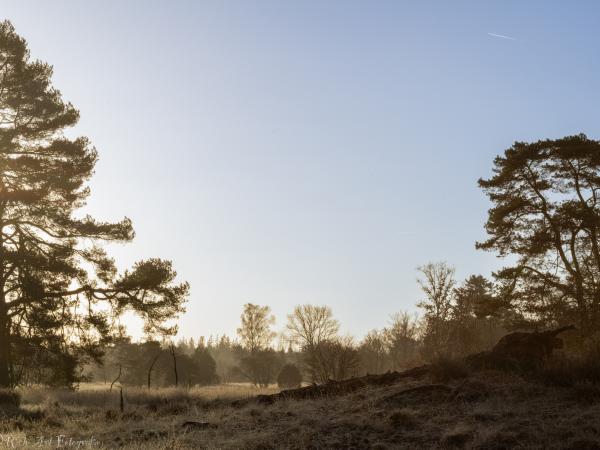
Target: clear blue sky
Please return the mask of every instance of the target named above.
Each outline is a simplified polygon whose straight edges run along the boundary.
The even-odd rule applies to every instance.
[[[484,238],[483,225],[489,205],[475,181],[490,174],[493,157],[516,140],[534,140],[584,132],[594,138],[600,138],[600,43],[598,2],[506,1],[437,2],[265,1],[8,1],[2,1],[2,13],[29,42],[33,56],[55,65],[54,83],[82,113],[76,133],[89,136],[101,153],[87,211],[102,219],[132,218],[138,234],[134,244],[110,247],[122,268],[145,256],[172,258],[182,279],[190,281],[193,290],[186,315],[180,320],[180,334],[187,337],[220,333],[234,334],[244,302],[270,304],[282,328],[287,314],[298,303],[330,304],[343,330],[361,336],[371,328],[384,326],[391,312],[413,308],[420,297],[414,268],[429,261],[445,260],[456,266],[459,279],[476,272],[487,275],[501,263],[492,255],[474,250],[474,241]],[[488,33],[512,36],[515,40],[492,37]]]

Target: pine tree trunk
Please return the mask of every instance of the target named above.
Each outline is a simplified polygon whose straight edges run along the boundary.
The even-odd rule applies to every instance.
[[[11,370],[10,363],[10,323],[8,313],[8,305],[6,304],[5,289],[6,280],[4,276],[5,272],[4,237],[3,233],[4,229],[3,220],[0,224],[0,388],[12,387],[12,382],[10,374]],[[0,213],[0,218],[4,213],[4,205],[1,206]],[[4,184],[0,178],[0,192]]]
[[[4,296],[4,292],[1,285],[0,288],[0,387],[11,387],[10,372],[10,344],[9,325],[8,320],[7,307]]]

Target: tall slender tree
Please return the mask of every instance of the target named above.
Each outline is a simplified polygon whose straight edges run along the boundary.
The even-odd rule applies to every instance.
[[[248,349],[251,353],[269,348],[276,334],[271,330],[271,326],[275,323],[275,317],[271,314],[271,310],[269,306],[261,306],[250,303],[246,303],[241,318],[241,326],[236,330],[241,340],[244,347]]]
[[[423,277],[417,280],[426,297],[416,305],[424,310],[425,331],[424,340],[424,350],[432,357],[445,356],[448,352],[449,322],[453,304],[453,290],[455,283],[454,275],[455,269],[444,262],[429,263],[417,268]]]
[[[113,261],[99,245],[103,242],[128,242],[134,237],[131,221],[126,218],[117,223],[100,222],[89,216],[79,217],[75,212],[84,205],[90,191],[85,182],[92,176],[98,153],[85,137],[69,139],[63,130],[76,124],[80,113],[51,85],[52,67],[31,57],[25,40],[18,35],[9,21],[0,22],[0,386],[11,386],[17,381],[18,368],[32,358],[47,362],[50,370],[57,369],[66,359],[77,360],[85,355],[98,356],[98,344],[105,342],[113,333],[112,318],[130,309],[144,317],[147,331],[171,332],[164,322],[181,312],[190,286],[174,282],[176,275],[169,260],[151,259],[136,263],[132,269],[119,274]]]
[[[250,303],[246,303],[241,318],[241,326],[237,329],[237,333],[241,340],[242,345],[249,353],[242,357],[241,356],[238,371],[256,385],[265,386],[272,382],[279,366],[277,356],[271,345],[276,334],[271,330],[271,326],[275,323],[275,317],[271,314],[271,310],[269,306],[261,306]]]

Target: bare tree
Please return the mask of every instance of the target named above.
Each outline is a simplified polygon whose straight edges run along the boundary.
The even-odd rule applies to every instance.
[[[336,380],[342,380],[354,375],[360,365],[360,361],[354,340],[350,335],[338,338],[332,342],[331,350],[328,356],[333,365],[332,378]]]
[[[249,355],[242,357],[239,362],[237,371],[258,386],[266,386],[273,381],[279,367],[279,363],[275,352],[271,347],[274,338],[276,333],[271,330],[271,326],[275,323],[275,318],[271,313],[270,306],[261,306],[250,303],[246,303],[241,318],[241,325],[237,330],[243,346],[249,351]]]
[[[447,326],[452,310],[452,296],[455,283],[454,275],[455,269],[444,262],[429,263],[418,268],[421,273],[422,277],[417,280],[427,298],[418,303],[418,306],[424,309],[425,313],[424,317],[425,321],[425,349],[428,355],[432,357],[439,357],[447,353]]]
[[[337,335],[339,328],[339,323],[333,316],[331,309],[326,306],[316,306],[307,304],[307,305],[296,306],[292,314],[288,315],[288,321],[287,328],[294,342],[302,347],[315,347],[321,342],[333,339]]]
[[[302,348],[305,357],[305,361],[313,381],[323,382],[336,377],[335,371],[332,367],[332,353],[338,342],[337,335],[339,328],[339,323],[333,316],[331,309],[326,306],[303,305],[295,307],[292,314],[288,315],[288,321],[287,328],[294,342]]]
[[[391,368],[395,370],[406,368],[416,364],[418,359],[419,341],[419,323],[417,315],[412,316],[407,312],[401,312],[391,316],[391,324],[383,330],[383,336],[388,353],[390,358]]]
[[[381,373],[384,369],[385,362],[387,353],[385,332],[376,329],[369,331],[362,341],[360,347],[360,353],[363,367],[367,373]]]

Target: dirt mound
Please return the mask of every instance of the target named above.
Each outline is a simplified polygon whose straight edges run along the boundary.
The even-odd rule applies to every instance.
[[[432,401],[437,402],[443,401],[449,398],[453,391],[450,387],[442,384],[427,384],[401,390],[390,395],[383,397],[378,403],[379,405],[387,407],[393,407],[404,406],[411,403],[417,403],[421,404]]]
[[[401,372],[391,372],[375,375],[369,375],[338,381],[331,380],[327,383],[319,385],[314,385],[288,390],[284,390],[279,393],[270,395],[260,395],[252,399],[238,400],[231,404],[236,407],[243,406],[249,402],[254,401],[265,404],[271,404],[278,400],[295,399],[309,399],[343,395],[362,389],[368,386],[382,386],[391,385],[401,380],[409,378],[422,378],[429,372],[429,366],[425,365]]]
[[[451,397],[453,401],[468,402],[476,402],[481,401],[489,397],[491,393],[488,385],[482,381],[476,380],[466,380],[453,389]]]

